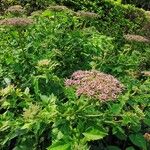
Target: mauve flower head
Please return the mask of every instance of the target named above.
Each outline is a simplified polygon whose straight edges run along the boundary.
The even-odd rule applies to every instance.
[[[75,88],[77,96],[85,95],[91,98],[98,99],[101,101],[115,100],[120,93],[122,93],[123,89],[123,85],[115,78],[111,75],[96,71],[95,70],[91,71],[84,71],[80,70],[75,72],[74,72],[71,77],[71,79],[66,79],[65,82],[66,87],[71,87]]]
[[[128,41],[133,41],[140,42],[144,42],[149,43],[150,41],[150,40],[143,36],[138,35],[126,34],[128,35],[124,35],[124,38]]]
[[[40,10],[36,11],[35,11],[31,13],[31,16],[40,16],[42,13],[42,11]]]
[[[20,5],[15,5],[10,7],[5,11],[7,12],[15,14],[20,14],[25,12],[25,8],[24,10],[23,7]]]
[[[33,24],[33,20],[28,18],[25,18],[16,17],[12,18],[8,18],[1,20],[0,21],[0,25],[11,26],[26,26],[32,24]]]
[[[62,11],[67,10],[69,9],[65,6],[56,5],[54,6],[49,6],[48,9],[54,11]]]
[[[98,18],[101,16],[97,14],[92,12],[78,11],[77,13],[76,11],[76,16],[87,18],[92,18],[90,19]]]

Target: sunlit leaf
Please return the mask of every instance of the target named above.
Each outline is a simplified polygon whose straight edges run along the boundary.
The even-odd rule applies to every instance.
[[[69,143],[58,142],[54,144],[47,149],[48,150],[70,150],[71,148],[71,144]]]
[[[102,130],[94,129],[94,128],[89,131],[83,133],[84,136],[86,141],[92,141],[102,139],[108,134]]]

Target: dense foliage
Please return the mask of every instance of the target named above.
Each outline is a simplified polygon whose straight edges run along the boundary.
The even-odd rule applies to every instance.
[[[149,10],[150,8],[150,1],[148,0],[123,0],[121,1],[125,4],[131,4],[136,6],[140,8],[145,8],[143,9]]]
[[[44,10],[40,10],[32,12],[35,9],[44,9],[52,1],[31,1],[38,2],[32,10],[28,8],[25,0],[23,5],[27,8],[25,12],[21,6],[17,6],[7,9],[10,3],[7,3],[6,10],[0,21],[0,33],[1,37],[0,44],[0,142],[0,150],[86,150],[149,150],[150,146],[150,77],[150,44],[148,28],[149,17],[145,11],[136,8],[129,5],[122,5],[120,1],[97,1],[63,0],[55,3],[66,4],[69,8],[62,6],[51,6]],[[19,4],[14,1],[11,4]],[[79,85],[80,91],[76,91]],[[95,97],[100,94],[99,98]],[[90,93],[94,91],[94,95]]]

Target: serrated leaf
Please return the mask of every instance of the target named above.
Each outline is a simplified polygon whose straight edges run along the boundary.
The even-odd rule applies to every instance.
[[[93,129],[91,130],[83,133],[84,137],[85,135],[85,140],[87,141],[91,141],[98,140],[103,138],[108,134],[105,132],[97,129]]]
[[[129,137],[129,138],[133,144],[143,149],[143,150],[147,150],[146,146],[147,148],[146,143],[146,142],[142,134],[131,134]]]

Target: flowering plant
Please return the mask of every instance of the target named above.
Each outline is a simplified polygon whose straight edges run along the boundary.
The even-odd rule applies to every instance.
[[[71,79],[67,79],[65,82],[66,87],[67,86],[71,86],[75,87],[77,96],[83,95],[82,94],[92,98],[98,99],[102,101],[114,100],[117,98],[118,94],[122,92],[123,88],[123,87],[117,79],[116,79],[111,75],[107,75],[107,74],[96,71],[83,71],[79,70],[79,71],[74,72],[71,77]]]

